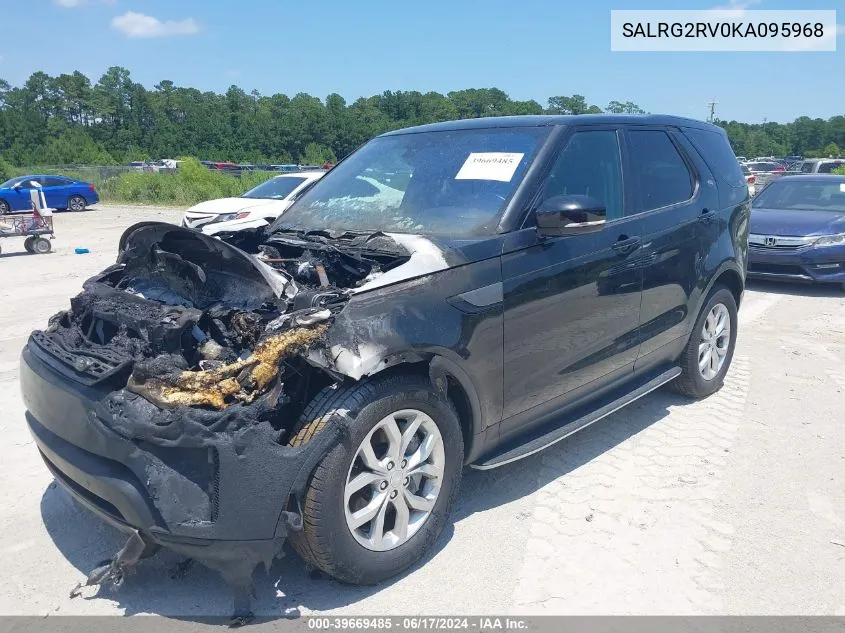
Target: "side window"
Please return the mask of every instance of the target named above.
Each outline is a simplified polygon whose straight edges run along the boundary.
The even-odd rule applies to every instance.
[[[836,169],[840,167],[845,163],[837,162],[826,162],[828,163],[823,163],[819,165],[818,173],[832,173]]]
[[[814,162],[808,161],[806,161],[802,163],[801,170],[802,173],[812,173],[813,171]]]
[[[633,179],[637,186],[638,195],[635,204],[634,212],[638,213],[656,209],[686,201],[691,198],[694,188],[694,179],[682,157],[666,132],[657,130],[633,130],[628,133],[633,167]]]
[[[612,130],[575,132],[557,159],[543,188],[543,200],[560,195],[587,195],[603,203],[607,210],[607,221],[621,218],[623,208],[621,160],[617,132]]]
[[[69,183],[63,179],[56,177],[42,177],[41,180],[42,186],[47,187],[63,186]]]
[[[690,140],[697,151],[714,172],[718,176],[732,186],[737,187],[745,187],[746,183],[743,173],[744,171],[737,161],[726,135],[713,131],[694,128],[684,128],[684,134]]]

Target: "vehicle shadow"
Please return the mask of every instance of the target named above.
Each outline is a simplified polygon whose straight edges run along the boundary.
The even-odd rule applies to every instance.
[[[841,285],[833,284],[810,284],[786,282],[778,282],[754,279],[748,279],[746,282],[746,289],[755,291],[795,296],[816,297],[829,297],[834,298],[841,297],[845,297],[845,292]]]
[[[465,470],[460,497],[451,521],[430,552],[414,567],[395,578],[376,586],[361,587],[342,584],[316,572],[310,572],[287,544],[284,557],[273,562],[268,572],[260,567],[255,574],[254,612],[258,618],[280,619],[299,616],[299,607],[312,611],[329,611],[355,604],[402,581],[441,552],[454,536],[454,525],[474,514],[502,506],[531,494],[583,465],[667,416],[670,408],[686,404],[689,400],[665,390],[660,390],[534,456],[491,471]],[[196,563],[186,566],[184,558],[163,550],[143,562],[118,590],[87,588],[80,600],[106,598],[113,600],[127,614],[152,613],[180,620],[199,621],[209,618],[224,618],[230,615],[233,596],[218,574]],[[126,537],[77,505],[62,488],[53,483],[44,492],[41,503],[42,519],[55,545],[69,562],[83,574],[88,574],[100,561],[110,558],[123,544]]]
[[[20,252],[4,252],[0,253],[0,259],[20,257],[23,256],[29,256],[33,254],[26,251],[22,251]]]

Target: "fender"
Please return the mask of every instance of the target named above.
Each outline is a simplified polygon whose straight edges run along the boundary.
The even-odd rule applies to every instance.
[[[745,273],[740,267],[734,259],[725,259],[711,276],[703,290],[697,302],[695,314],[699,313],[705,300],[712,290],[716,282],[725,272],[730,271],[735,272],[740,280],[739,299],[737,303],[738,308],[744,295],[745,285]]]
[[[442,356],[435,355],[429,363],[429,378],[437,391],[445,393],[447,387],[446,378],[450,377],[457,381],[467,396],[471,412],[470,428],[469,430],[472,436],[480,435],[488,425],[499,421],[486,421],[482,419],[480,400],[474,384],[468,374],[454,362]]]

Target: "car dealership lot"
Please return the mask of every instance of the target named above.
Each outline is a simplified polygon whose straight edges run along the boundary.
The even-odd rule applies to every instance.
[[[341,614],[632,613],[845,614],[845,488],[842,483],[845,460],[845,294],[837,289],[755,284],[748,290],[741,310],[738,348],[724,389],[711,398],[694,404],[663,389],[534,457],[488,472],[466,471],[454,520],[425,564],[381,587],[349,587],[308,574],[294,553],[273,564],[268,575],[257,572],[257,615],[328,612]],[[157,613],[182,616],[229,615],[231,593],[216,574],[165,552],[146,562],[116,591],[90,589],[73,601],[67,594],[91,569],[122,546],[123,537],[80,508],[52,482],[25,428],[17,381],[17,356],[29,332],[66,305],[87,277],[114,262],[120,232],[138,220],[179,221],[180,210],[98,207],[84,213],[56,214],[52,255],[26,255],[21,241],[6,240],[0,260],[0,428],[3,432],[0,476],[0,613],[13,614]],[[75,247],[89,248],[90,254],[75,255]]]

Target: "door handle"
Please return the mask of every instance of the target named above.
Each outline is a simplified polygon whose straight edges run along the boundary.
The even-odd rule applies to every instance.
[[[628,254],[634,251],[641,243],[641,238],[637,236],[631,237],[622,234],[613,245],[613,249],[620,254]]]
[[[711,222],[715,219],[715,215],[710,208],[703,208],[698,218],[699,221],[706,224]]]

